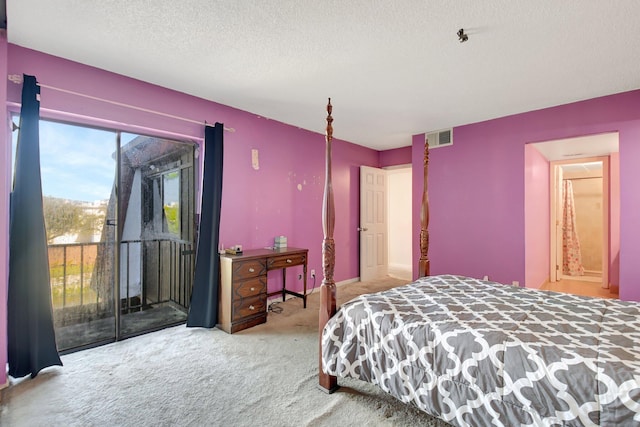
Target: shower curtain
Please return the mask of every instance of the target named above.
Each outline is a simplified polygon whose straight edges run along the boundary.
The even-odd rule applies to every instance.
[[[580,245],[576,225],[575,205],[572,182],[569,180],[563,180],[563,225],[562,229],[563,241],[563,274],[573,276],[580,276],[584,275],[584,268],[582,264]]]

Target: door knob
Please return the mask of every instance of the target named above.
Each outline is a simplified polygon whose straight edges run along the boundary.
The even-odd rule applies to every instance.
[[[358,226],[357,231],[368,231],[368,228],[364,227],[359,227]]]

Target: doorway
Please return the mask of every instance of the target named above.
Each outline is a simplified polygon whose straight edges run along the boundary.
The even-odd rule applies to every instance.
[[[185,322],[190,301],[195,261],[194,144],[190,143],[140,135],[121,133],[119,139],[119,190],[116,198],[119,238],[119,287],[118,298],[120,310],[118,337],[126,337]]]
[[[360,236],[360,280],[364,281],[387,276],[411,281],[412,275],[412,218],[411,214],[412,204],[411,194],[412,170],[411,165],[400,165],[382,169],[363,166],[360,169],[360,225],[358,229]]]
[[[602,288],[609,288],[608,262],[609,258],[609,187],[609,157],[590,158],[551,162],[551,180],[553,184],[550,203],[554,227],[551,227],[551,266],[550,283],[565,280],[599,282]]]
[[[525,144],[525,286],[538,289],[549,283],[555,286],[562,277],[561,267],[563,262],[558,259],[562,246],[556,236],[561,234],[561,220],[560,211],[554,208],[560,205],[561,192],[556,190],[562,184],[562,178],[558,172],[557,164],[581,164],[603,159],[603,181],[608,180],[608,184],[603,184],[603,195],[608,207],[603,209],[602,226],[603,233],[602,266],[602,282],[590,282],[580,281],[588,285],[608,286],[610,294],[617,294],[619,289],[620,215],[620,161],[617,132],[607,132]]]
[[[605,259],[608,259],[608,244],[607,221],[609,209],[608,184],[604,170],[608,170],[608,158],[603,158],[580,162],[558,162],[554,164],[558,178],[557,197],[553,198],[561,205],[555,207],[559,217],[557,222],[560,226],[556,235],[557,259],[556,263],[557,279],[601,282],[603,288],[608,288],[606,277]]]
[[[410,164],[401,166],[386,168],[388,185],[388,195],[387,199],[388,213],[388,239],[389,245],[388,254],[388,273],[390,277],[411,281],[413,274],[412,255],[413,257],[412,244],[413,240],[412,217],[412,168]]]
[[[53,121],[40,120],[40,142],[43,203],[47,236],[54,325],[58,350],[66,353],[122,339],[186,321],[192,285],[195,259],[194,194],[194,160],[195,144]]]

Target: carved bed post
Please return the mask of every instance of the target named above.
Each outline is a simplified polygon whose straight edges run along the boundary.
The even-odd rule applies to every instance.
[[[423,171],[424,175],[421,213],[420,254],[419,267],[419,277],[429,276],[430,272],[430,261],[428,257],[429,239],[428,224],[429,226],[429,212],[428,189],[428,175],[429,149],[428,140],[426,140],[424,150],[424,160]]]
[[[323,280],[320,289],[319,332],[319,388],[328,393],[334,392],[338,387],[336,377],[324,373],[322,369],[322,331],[327,322],[336,313],[336,287],[334,279],[335,253],[335,243],[333,237],[335,218],[334,200],[331,177],[331,147],[333,130],[332,125],[332,106],[329,98],[327,106],[326,149],[326,161],[325,182],[322,214],[324,238],[322,246],[323,270]]]

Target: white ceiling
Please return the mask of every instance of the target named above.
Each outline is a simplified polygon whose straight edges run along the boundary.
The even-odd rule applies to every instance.
[[[324,134],[327,97],[333,98],[334,137],[379,150],[411,145],[411,135],[640,88],[640,29],[640,1],[636,0],[392,0],[6,0],[8,42],[132,77],[231,106],[299,127]],[[460,44],[456,32],[463,27],[469,40]]]

